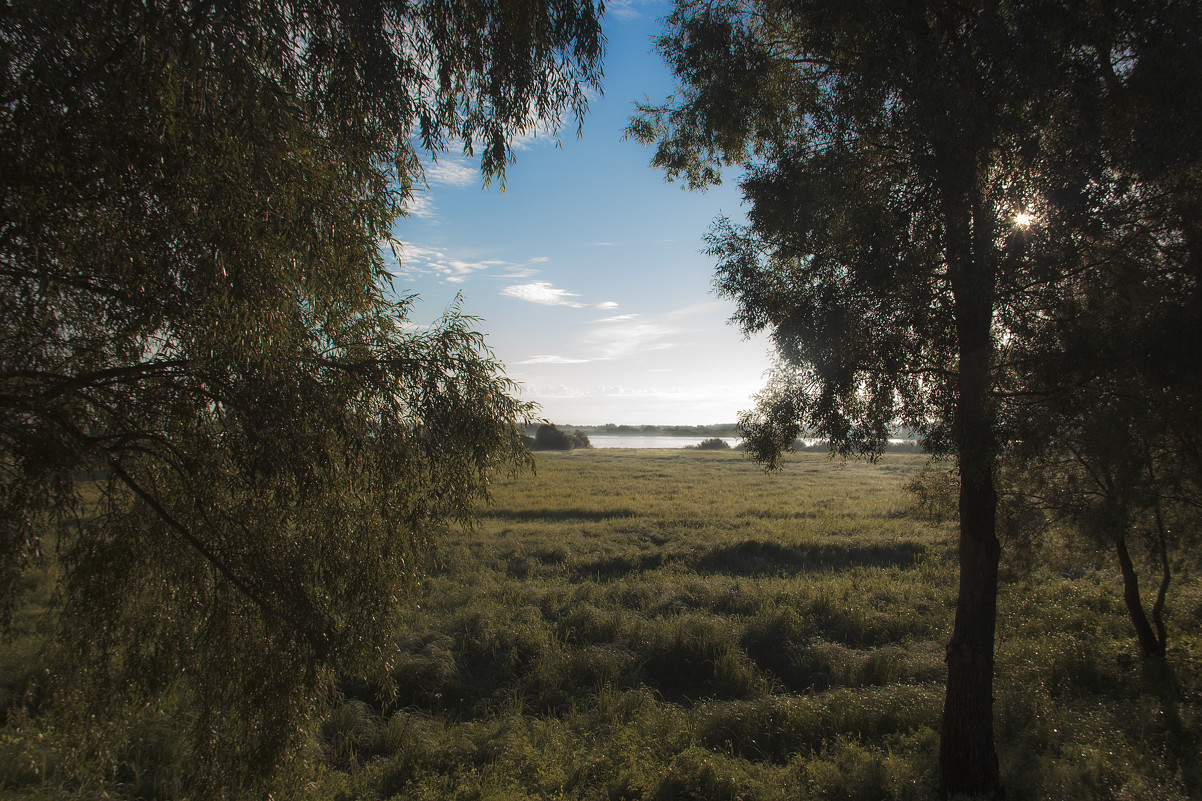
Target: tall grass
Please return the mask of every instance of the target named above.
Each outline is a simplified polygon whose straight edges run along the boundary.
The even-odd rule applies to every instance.
[[[926,522],[932,498],[917,498],[903,487],[924,462],[921,456],[889,455],[878,465],[832,463],[819,454],[797,454],[779,473],[766,474],[739,454],[717,451],[583,451],[539,455],[537,474],[500,481],[476,531],[446,533],[398,643],[397,666],[389,689],[347,679],[308,756],[316,768],[311,797],[330,799],[925,799],[935,796],[937,736],[957,575],[951,525]],[[1048,542],[1035,559],[1008,551],[999,617],[996,710],[999,750],[1010,798],[1197,799],[1202,789],[1198,758],[1202,703],[1202,586],[1194,564],[1179,565],[1169,608],[1170,654],[1164,663],[1144,665],[1128,629],[1118,578],[1105,560]],[[154,764],[168,748],[147,749],[130,758],[131,775],[160,778],[109,789],[121,797],[177,798],[188,793]],[[11,753],[0,778],[17,795],[47,790]]]
[[[478,531],[448,535],[401,644],[396,701],[378,708],[380,732],[403,730],[395,750],[367,748],[354,765],[327,775],[321,789],[332,797],[400,798],[745,799],[921,799],[935,796],[938,723],[957,576],[952,527],[924,522],[924,499],[902,489],[923,458],[893,454],[877,465],[832,463],[821,455],[798,455],[778,474],[766,474],[736,453],[596,451],[542,456],[537,474],[499,483]],[[1140,662],[1125,619],[1118,580],[1105,561],[1051,544],[1034,560],[1009,553],[999,623],[997,710],[999,749],[1012,798],[1198,798],[1200,584],[1187,570],[1175,586],[1171,622],[1176,646],[1160,671]]]

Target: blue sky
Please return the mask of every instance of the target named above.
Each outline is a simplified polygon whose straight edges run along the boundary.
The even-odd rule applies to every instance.
[[[743,216],[740,195],[734,180],[703,193],[688,192],[649,166],[650,150],[621,138],[635,102],[646,97],[659,103],[673,91],[672,79],[650,42],[670,8],[667,2],[609,3],[604,24],[608,43],[603,96],[593,99],[579,139],[572,123],[558,136],[539,136],[523,143],[507,173],[506,190],[484,189],[476,163],[457,154],[445,155],[427,168],[428,188],[417,194],[410,216],[399,221],[393,233],[402,244],[402,261],[393,267],[396,290],[419,295],[412,322],[431,323],[461,294],[463,312],[481,318],[478,325],[509,376],[522,385],[522,397],[540,403],[542,417],[561,424],[702,424],[734,421],[762,386],[770,361],[767,338],[746,339],[728,320],[735,306],[712,293],[713,259],[701,253],[704,237],[716,215]]]

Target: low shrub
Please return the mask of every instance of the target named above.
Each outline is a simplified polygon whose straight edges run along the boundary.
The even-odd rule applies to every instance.
[[[717,437],[706,439],[696,445],[691,447],[698,450],[731,450],[731,446],[724,440]]]

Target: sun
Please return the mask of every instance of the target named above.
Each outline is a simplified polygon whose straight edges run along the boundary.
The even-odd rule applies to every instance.
[[[1033,220],[1033,215],[1027,212],[1017,212],[1014,217],[1014,226],[1021,228],[1026,228],[1030,226]]]

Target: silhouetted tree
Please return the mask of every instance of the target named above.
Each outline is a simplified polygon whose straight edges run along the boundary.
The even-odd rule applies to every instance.
[[[1188,132],[1202,125],[1202,97],[1174,88],[1202,81],[1202,10],[1193,2],[1134,5],[1116,4],[1106,16],[1093,19],[1093,81],[1076,83],[1077,101],[1071,108],[1088,121],[1089,144],[1061,153],[1060,171],[1092,176],[1093,184],[1104,188],[1085,209],[1061,211],[1058,233],[1073,250],[1065,261],[1080,265],[1050,291],[1037,316],[1032,315],[1008,346],[1008,385],[1021,400],[1011,417],[1015,445],[1011,458],[1020,486],[1050,519],[1073,523],[1115,553],[1124,582],[1124,598],[1144,656],[1163,655],[1166,643],[1163,610],[1170,581],[1174,528],[1187,528],[1201,506],[1202,372],[1197,357],[1197,321],[1202,314],[1202,145]],[[1158,582],[1150,610],[1145,610],[1129,542],[1140,542],[1151,555]]]
[[[571,450],[571,442],[569,436],[552,424],[546,423],[539,425],[534,438],[534,450]]]
[[[1194,3],[1109,3],[1067,6],[1052,2],[891,3],[880,0],[764,0],[741,4],[679,0],[658,45],[682,87],[664,106],[644,105],[630,127],[631,136],[658,144],[653,163],[697,188],[720,181],[724,165],[741,165],[749,225],[720,220],[711,232],[709,252],[718,259],[717,288],[738,302],[737,321],[747,332],[770,330],[781,359],[776,375],[742,423],[752,454],[774,465],[801,432],[828,439],[837,453],[874,456],[883,450],[892,427],[900,423],[922,433],[926,447],[955,456],[959,481],[959,590],[953,634],[947,649],[948,678],[940,745],[941,787],[945,794],[1001,794],[992,723],[995,615],[1000,547],[996,531],[998,460],[1031,399],[1065,391],[1060,379],[1047,383],[1030,365],[1056,346],[1052,326],[1071,310],[1062,303],[1068,285],[1109,280],[1115,266],[1102,255],[1138,225],[1138,208],[1120,201],[1144,191],[1129,163],[1098,143],[1097,132],[1115,108],[1115,84],[1135,79],[1144,61],[1162,52],[1137,46],[1169,9],[1177,19],[1197,19]],[[1164,90],[1164,63],[1152,82]]]

